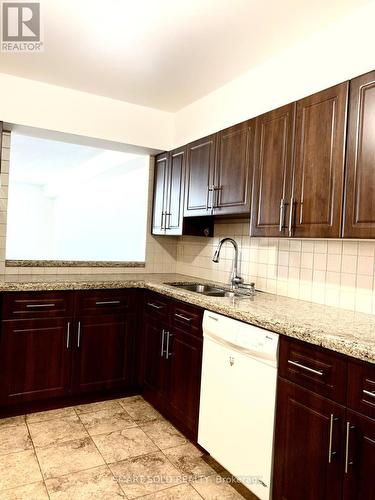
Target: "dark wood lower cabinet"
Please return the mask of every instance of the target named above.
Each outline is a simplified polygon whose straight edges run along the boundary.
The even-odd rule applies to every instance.
[[[276,431],[275,440],[274,484],[273,499],[278,500],[337,500],[342,498],[342,471],[344,460],[343,436],[345,417],[345,408],[325,398],[315,394],[293,383],[279,379],[278,390]]]
[[[135,315],[124,314],[120,315],[112,315],[83,317],[76,325],[77,331],[75,348],[74,371],[73,381],[74,391],[79,393],[97,391],[103,389],[111,389],[131,384],[133,340],[135,325]]]
[[[348,409],[346,419],[346,439],[348,455],[344,473],[344,500],[375,500],[375,420],[366,417],[349,410]]]
[[[342,500],[375,500],[375,425],[373,399],[375,399],[374,383],[375,377],[375,365],[357,360],[348,359],[331,351],[306,344],[282,337],[281,342],[276,415],[273,500]],[[310,379],[315,374],[323,381],[320,385]],[[287,366],[296,367],[298,364],[298,371],[290,371]],[[332,391],[327,390],[330,384]],[[337,399],[341,404],[332,400]]]
[[[198,428],[199,406],[201,372],[202,356],[202,340],[196,338],[181,330],[173,328],[170,341],[170,354],[167,386],[168,390],[167,395],[167,401],[169,406],[169,410],[177,422],[179,427],[186,433],[190,435],[197,436]]]
[[[136,332],[137,328],[137,313],[136,296],[142,297],[135,291],[125,291],[92,290],[75,292],[9,293],[4,295],[3,300],[0,345],[0,411],[5,414],[13,411],[24,410],[47,407],[54,401],[58,404],[59,399],[66,401],[70,398],[86,398],[86,394],[110,394],[116,391],[130,391],[136,387],[136,358],[138,351]],[[15,319],[17,314],[23,318],[27,312],[29,319]],[[56,309],[54,317],[51,311],[52,307]]]
[[[70,335],[72,318],[49,318],[44,319],[9,321],[2,321],[2,327],[0,349],[0,406],[63,396],[68,394],[70,387],[70,368],[71,360]]]
[[[202,309],[182,304],[182,310],[184,314],[180,314],[179,301],[169,300],[167,305],[163,296],[164,309],[149,309],[149,304],[157,305],[162,303],[155,294],[147,294],[145,302],[145,311],[143,333],[143,392],[144,397],[191,439],[196,441],[198,428],[199,406],[202,354],[202,332],[201,328],[202,316]],[[163,311],[163,317],[159,316],[161,310]],[[180,326],[176,326],[178,321]]]
[[[164,407],[166,395],[166,361],[164,357],[164,349],[165,333],[168,327],[152,316],[145,315],[143,330],[144,342],[143,346],[144,362],[143,389],[144,395],[152,404],[158,408]]]

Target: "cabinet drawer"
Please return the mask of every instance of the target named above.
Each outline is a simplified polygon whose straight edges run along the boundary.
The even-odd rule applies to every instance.
[[[48,317],[64,317],[73,315],[73,292],[69,291],[50,291],[46,292],[29,292],[5,293],[3,299],[2,320],[15,319],[32,319]]]
[[[145,313],[153,317],[166,318],[168,314],[168,310],[169,300],[165,297],[158,294],[151,293],[147,293],[145,297]]]
[[[375,419],[375,365],[357,361],[349,361],[348,380],[348,406],[353,409],[370,417]]]
[[[203,310],[194,306],[184,303],[176,301],[172,303],[171,312],[171,321],[172,325],[186,332],[200,337],[202,336],[202,332]]]
[[[128,311],[131,311],[136,299],[130,290],[91,290],[89,291],[82,291],[78,292],[78,316],[84,316],[114,314],[118,313],[121,314]]]
[[[339,402],[344,402],[346,398],[347,363],[344,358],[328,350],[300,342],[281,337],[280,348],[279,375],[308,389],[318,394]]]

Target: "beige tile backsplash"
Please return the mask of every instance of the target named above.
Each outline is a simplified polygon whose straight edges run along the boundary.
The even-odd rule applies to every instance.
[[[190,237],[180,237],[177,244],[177,272],[225,283],[229,283],[232,267],[233,249],[231,245],[224,246],[219,264],[212,263],[212,257],[219,239],[226,236],[233,237],[240,247],[240,272],[246,282],[255,281],[257,289],[267,292],[363,312],[375,314],[374,269],[375,241],[305,240],[268,238],[249,238],[249,221],[244,222],[220,223],[215,224],[215,237],[206,239]]]
[[[255,281],[257,289],[267,292],[363,312],[375,314],[374,264],[375,252],[375,241],[305,240],[266,238],[249,238],[249,221],[235,221],[216,224],[214,238],[188,237],[155,237],[150,234],[152,207],[153,161],[150,166],[148,230],[146,248],[146,268],[99,268],[95,267],[69,268],[60,267],[56,268],[5,268],[5,247],[9,162],[10,135],[6,131],[3,135],[3,142],[0,184],[0,273],[13,274],[94,274],[154,272],[158,273],[175,272],[229,284],[232,267],[233,248],[228,244],[223,247],[220,262],[216,264],[212,262],[212,256],[220,238],[228,236],[237,240],[240,250],[240,272],[246,282]]]

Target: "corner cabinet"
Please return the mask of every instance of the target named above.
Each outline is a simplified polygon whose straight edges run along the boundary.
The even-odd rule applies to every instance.
[[[159,235],[182,235],[183,210],[185,169],[185,147],[156,156],[155,161],[154,184],[154,196],[152,226],[152,234]]]
[[[325,349],[282,337],[280,344],[280,355],[276,415],[273,496],[274,500],[360,500],[374,500],[375,488],[375,365],[354,360]]]
[[[349,117],[348,126],[345,205],[345,218],[343,232],[343,238],[375,238],[375,137],[374,132],[375,110],[375,71],[351,80],[350,85]]]

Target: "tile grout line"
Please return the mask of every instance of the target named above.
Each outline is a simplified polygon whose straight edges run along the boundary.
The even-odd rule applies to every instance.
[[[97,451],[104,462],[104,464],[110,474],[115,482],[117,483],[120,489],[124,494],[125,495],[125,499],[128,499],[128,497],[123,489],[121,485],[113,473],[109,465],[100,451],[91,435],[90,436],[89,432],[84,423],[81,419],[78,413],[74,407],[74,410],[83,426],[85,430],[85,431],[90,438],[94,445]],[[120,406],[119,404],[120,408],[122,408],[121,404]]]
[[[25,416],[25,422],[28,432],[29,437],[33,448],[34,454],[36,458],[41,475],[43,484],[45,488],[47,495],[49,499],[51,498],[49,492],[41,466],[36,450],[36,448],[33,440],[31,434],[29,426],[27,422],[26,415]]]

